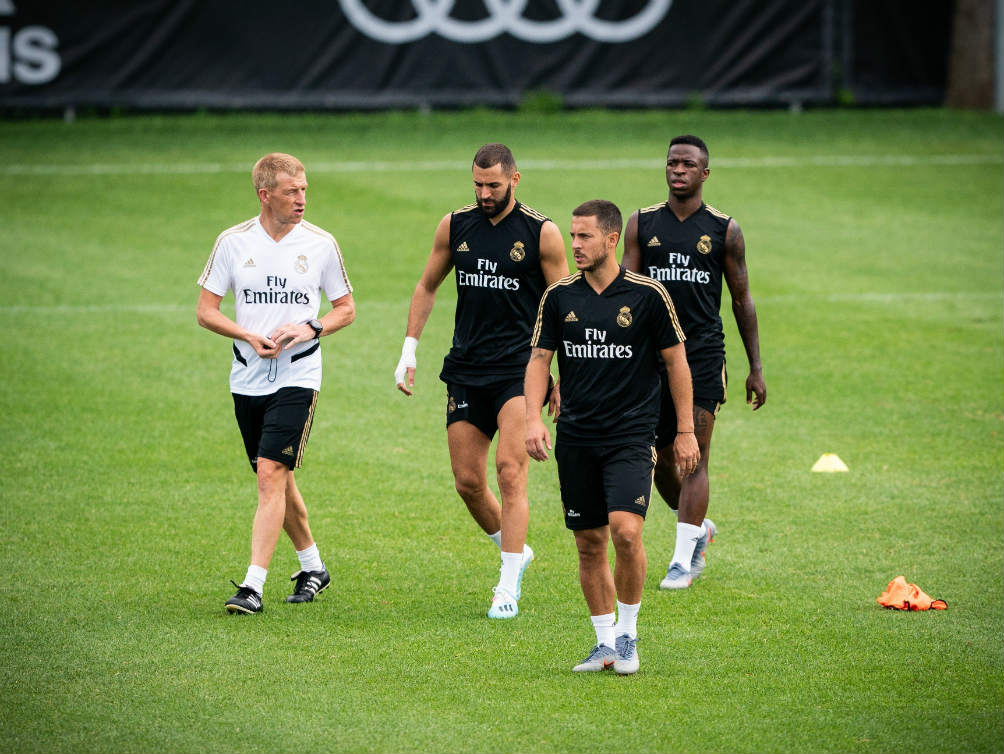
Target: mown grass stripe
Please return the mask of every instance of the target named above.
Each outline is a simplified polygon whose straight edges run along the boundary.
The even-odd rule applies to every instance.
[[[956,291],[952,292],[884,292],[840,293],[813,296],[814,302],[837,303],[883,303],[896,304],[905,302],[969,301],[974,299],[987,300],[1004,300],[1004,294],[993,292]],[[195,308],[193,304],[110,304],[22,305],[18,304],[0,305],[0,314],[50,314],[157,313],[194,312]],[[805,303],[806,296],[801,294],[755,296],[755,303]],[[374,306],[373,301],[357,303],[361,309]],[[392,303],[399,308],[408,304],[407,300]]]
[[[911,155],[820,155],[801,157],[770,156],[754,158],[714,158],[713,168],[785,168],[887,166],[919,167],[949,165],[1004,165],[1004,158],[1001,154],[979,154]],[[158,163],[122,164],[111,163],[69,164],[42,164],[16,163],[0,167],[1,175],[71,176],[76,175],[192,175],[248,172],[248,165],[235,163]],[[466,171],[471,167],[467,161],[435,160],[431,161],[362,161],[310,162],[309,173]],[[561,160],[524,159],[519,162],[520,169],[572,171],[638,169],[657,169],[663,165],[663,160],[650,158],[623,158],[625,159]]]

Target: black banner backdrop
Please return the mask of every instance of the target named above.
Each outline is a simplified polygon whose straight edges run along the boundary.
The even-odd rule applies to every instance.
[[[0,107],[121,106],[143,108],[364,108],[518,104],[529,91],[552,91],[572,106],[671,106],[696,102],[714,105],[829,103],[838,96],[837,72],[844,75],[855,46],[837,35],[867,23],[869,3],[864,0],[408,0],[298,0],[292,3],[257,0],[160,0],[80,3],[68,0],[0,1]],[[905,1],[901,12],[879,3],[901,31],[881,53],[900,61],[914,56],[928,61],[931,35],[912,34],[899,25],[920,16],[927,25],[933,20]],[[906,99],[939,101],[945,80],[943,61],[895,83],[896,92],[912,92]],[[947,22],[936,33],[948,40]]]

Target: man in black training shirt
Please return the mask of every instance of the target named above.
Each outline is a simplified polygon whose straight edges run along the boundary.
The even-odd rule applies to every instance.
[[[670,193],[667,201],[633,212],[625,230],[623,267],[662,282],[674,302],[686,337],[686,350],[693,381],[693,418],[702,461],[695,474],[680,478],[669,450],[677,415],[664,382],[657,445],[659,453],[654,480],[659,493],[678,514],[676,548],[660,588],[685,589],[704,571],[706,546],[715,538],[716,526],[706,516],[709,499],[708,459],[711,437],[718,410],[726,398],[726,381],[724,335],[719,313],[723,276],[730,290],[733,311],[751,368],[746,381],[746,398],[756,411],[767,399],[760,356],[756,312],[748,284],[743,234],[735,220],[702,201],[702,187],[709,174],[709,154],[703,140],[688,134],[671,140],[667,158],[666,177]]]
[[[555,451],[566,527],[573,530],[579,555],[580,582],[598,641],[589,656],[573,669],[577,671],[598,671],[613,667],[618,674],[631,674],[638,670],[637,621],[647,564],[641,532],[651,493],[655,434],[659,411],[661,355],[681,421],[674,443],[676,463],[685,476],[699,465],[699,451],[690,420],[691,382],[683,341],[684,335],[666,290],[648,278],[622,269],[614,256],[622,227],[619,209],[607,200],[592,200],[573,211],[571,230],[572,249],[578,272],[549,286],[540,303],[525,380],[526,397],[527,451],[535,460],[546,461],[551,438],[541,418],[553,355],[557,351],[562,390]],[[615,572],[611,574],[606,551],[611,538],[616,552]]]
[[[452,349],[446,356],[440,377],[447,385],[446,427],[455,487],[477,523],[501,550],[500,578],[488,612],[490,618],[505,619],[517,616],[523,575],[534,554],[526,542],[529,513],[527,494],[528,459],[525,448],[525,406],[522,380],[529,355],[530,331],[544,287],[569,273],[563,240],[557,226],[543,215],[517,201],[513,192],[521,178],[510,150],[503,144],[486,144],[476,153],[472,168],[476,202],[444,216],[436,229],[432,251],[411,300],[406,336],[395,378],[399,390],[411,396],[414,385],[417,341],[433,308],[436,292],[452,268],[456,271],[457,301]],[[496,450],[496,466],[501,506],[488,486],[486,472],[488,452],[496,430],[500,434]]]

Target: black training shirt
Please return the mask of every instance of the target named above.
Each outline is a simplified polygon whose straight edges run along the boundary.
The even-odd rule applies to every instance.
[[[557,439],[573,444],[601,445],[630,438],[653,442],[660,408],[659,351],[685,341],[672,303],[663,287],[644,276],[622,270],[600,295],[592,289],[581,272],[564,278],[547,288],[541,301],[531,346],[557,352],[561,383],[561,410],[557,425]]]

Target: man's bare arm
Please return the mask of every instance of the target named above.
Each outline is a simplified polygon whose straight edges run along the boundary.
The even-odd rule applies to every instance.
[[[202,287],[197,305],[197,320],[199,325],[211,331],[231,339],[244,341],[253,347],[259,357],[272,359],[276,358],[280,350],[280,345],[269,338],[265,336],[247,331],[220,311],[220,307],[223,297]]]
[[[435,232],[433,246],[422,275],[415,288],[410,304],[406,336],[419,338],[432,310],[438,289],[452,268],[452,255],[449,247],[450,215],[446,215],[440,222]]]
[[[760,354],[757,317],[754,303],[749,287],[744,236],[738,224],[733,218],[729,224],[726,235],[723,273],[732,298],[732,309],[747,356],[750,370],[746,382],[746,399],[748,404],[752,403],[754,411],[766,402],[766,391]]]
[[[321,334],[315,335],[314,329],[305,323],[287,323],[276,328],[269,336],[273,341],[282,345],[283,350],[287,350],[295,345],[334,333],[351,323],[355,318],[355,303],[350,292],[343,296],[331,301],[332,309],[318,320],[322,326]]]
[[[551,285],[558,280],[569,275],[569,270],[563,236],[555,223],[547,220],[542,227],[539,241],[541,269],[546,281],[547,285]]]
[[[623,235],[624,250],[621,264],[627,270],[641,274],[641,267],[642,263],[640,246],[638,240],[638,211],[635,211],[629,218]]]
[[[401,358],[395,372],[396,387],[403,393],[409,396],[413,394],[415,372],[417,367],[415,352],[417,348],[417,342],[432,311],[438,289],[452,268],[452,255],[449,244],[451,214],[443,217],[435,231],[433,246],[422,275],[415,288],[410,302],[406,334]]]
[[[694,429],[693,394],[692,379],[683,342],[659,351],[668,371],[669,386],[677,417],[677,434],[673,443],[675,462],[682,478],[695,471],[700,461],[700,452]]]
[[[541,411],[546,396],[550,372],[550,367],[554,352],[549,350],[533,347],[525,373],[524,390],[526,409],[526,445],[528,454],[537,461],[545,461],[548,457],[547,451],[552,447],[548,431],[541,418]]]

